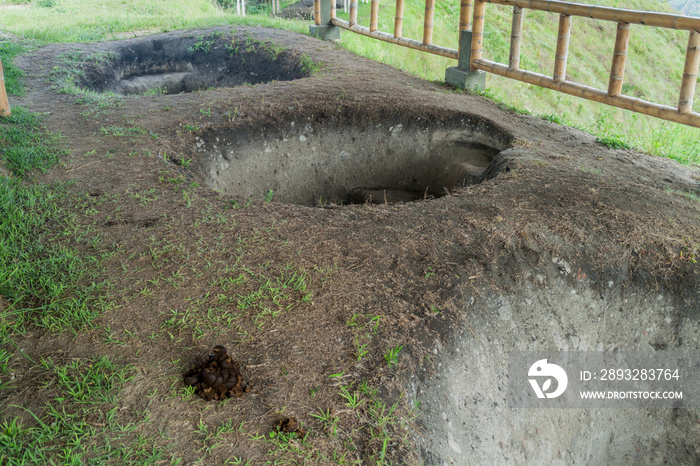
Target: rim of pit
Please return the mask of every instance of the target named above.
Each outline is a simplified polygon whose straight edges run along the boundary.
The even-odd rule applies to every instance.
[[[146,37],[131,41],[115,51],[111,51],[92,58],[85,64],[77,83],[81,87],[94,91],[128,95],[148,94],[153,95],[193,92],[213,88],[252,85],[275,81],[289,81],[309,76],[317,65],[306,56],[298,52],[281,46],[271,41],[259,40],[249,34],[235,34],[219,32],[204,34],[185,33],[178,36],[160,36]]]
[[[492,123],[465,114],[449,120],[396,117],[384,119],[382,123],[369,123],[356,116],[342,119],[299,119],[264,128],[247,129],[215,128],[196,135],[187,158],[195,161],[199,176],[207,186],[223,194],[246,199],[262,199],[307,206],[319,206],[368,203],[389,204],[434,199],[466,186],[477,184],[500,173],[502,157],[498,155],[510,146],[512,137],[508,132]]]

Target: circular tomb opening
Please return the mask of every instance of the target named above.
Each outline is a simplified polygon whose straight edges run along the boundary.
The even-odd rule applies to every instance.
[[[122,46],[87,62],[77,83],[80,87],[99,92],[111,92],[124,95],[153,94],[172,94],[191,92],[220,87],[232,87],[247,84],[251,85],[275,81],[288,81],[302,78],[310,75],[314,65],[307,57],[269,41],[261,41],[249,35],[226,35],[221,32],[202,35],[161,35],[128,41]]]
[[[449,123],[404,120],[379,124],[288,122],[281,129],[241,131],[209,131],[197,137],[194,145],[195,157],[207,185],[223,194],[258,199],[273,199],[279,202],[311,206],[323,206],[333,204],[394,203],[433,199],[465,186],[475,184],[497,174],[498,154],[509,146],[512,136],[493,125],[466,117]]]

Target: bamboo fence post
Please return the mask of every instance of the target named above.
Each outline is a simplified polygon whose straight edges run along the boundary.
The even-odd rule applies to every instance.
[[[472,31],[471,54],[471,60],[470,71],[477,71],[473,64],[474,60],[480,59],[482,54],[483,36],[486,0],[475,0],[473,15]]]
[[[4,73],[2,63],[0,59],[0,117],[8,117],[11,115],[11,111],[6,91],[4,79]]]
[[[395,17],[394,34],[394,38],[398,38],[402,36],[402,29],[404,10],[404,0],[396,0],[396,10]]]
[[[625,71],[627,52],[629,42],[630,24],[623,21],[618,21],[612,65],[611,69],[608,93],[611,97],[621,94],[622,85]]]
[[[378,28],[378,13],[379,5],[378,0],[371,0],[370,24],[370,32],[375,32]]]
[[[471,20],[473,5],[473,0],[461,0],[460,18],[460,22],[459,27],[460,32],[468,30],[471,28]]]
[[[435,0],[426,0],[425,6],[424,29],[423,41],[423,45],[428,45],[432,44],[433,28],[433,23],[435,4]]]
[[[515,6],[514,5],[513,10],[511,38],[509,61],[509,69],[519,69],[520,59],[520,49],[522,37],[522,31],[525,12],[521,7]]]
[[[359,0],[350,0],[349,22],[350,26],[357,24],[357,1]]]
[[[321,26],[321,0],[314,0],[313,6],[314,8],[314,24],[317,26]]]
[[[565,81],[566,79],[566,75],[568,52],[570,36],[571,20],[571,16],[563,14],[561,14],[559,24],[557,44],[553,76],[554,82]]]
[[[700,65],[700,31],[694,30],[690,33],[686,56],[678,107],[678,111],[683,114],[691,112],[692,109]]]

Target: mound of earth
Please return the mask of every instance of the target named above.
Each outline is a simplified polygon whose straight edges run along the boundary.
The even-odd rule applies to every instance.
[[[17,62],[27,75],[28,92],[11,103],[46,114],[47,129],[60,133],[70,154],[59,167],[36,177],[43,183],[67,183],[77,220],[97,235],[116,306],[96,320],[95,327],[135,335],[127,345],[107,344],[90,331],[67,337],[35,330],[26,336],[25,352],[33,361],[55,353],[71,359],[99,353],[125,359],[142,371],[123,392],[121,417],[147,408],[152,420],[142,434],[168,432],[169,453],[187,463],[197,461],[201,444],[192,434],[198,423],[242,425],[248,433],[213,451],[207,461],[217,465],[233,455],[258,463],[295,453],[274,453],[250,432],[268,432],[285,417],[302,425],[315,462],[344,451],[346,460],[364,462],[381,457],[396,464],[690,464],[700,462],[700,416],[697,409],[515,410],[508,407],[508,353],[520,351],[699,351],[700,325],[699,287],[700,203],[683,194],[700,192],[697,170],[630,150],[612,150],[580,131],[499,108],[489,100],[418,79],[393,68],[358,57],[333,44],[290,32],[241,27],[176,32],[118,42],[45,46]],[[272,44],[320,65],[311,75],[292,80],[219,87],[198,92],[121,97],[112,107],[80,103],[77,96],[54,91],[49,74],[64,53],[113,56],[147,41],[191,41],[214,34]],[[210,409],[171,393],[184,389],[182,374],[216,343],[231,348],[255,388],[248,395]],[[46,400],[39,377],[18,377],[19,384],[2,398],[3,418],[27,416],[23,408],[38,411]],[[384,190],[427,194],[383,202]],[[27,362],[17,362],[16,373],[32,370]],[[363,203],[347,202],[359,188]],[[205,67],[207,55],[199,50],[198,63]],[[152,392],[160,402],[146,404]]]

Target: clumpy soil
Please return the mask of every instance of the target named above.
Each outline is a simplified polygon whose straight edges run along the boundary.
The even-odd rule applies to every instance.
[[[286,48],[288,57],[307,57],[321,66],[307,77],[232,87],[228,84],[198,92],[124,97],[111,107],[80,103],[74,95],[56,93],[47,77],[63,53],[119,55],[142,46],[144,38],[108,43],[47,46],[17,61],[27,74],[28,92],[11,103],[45,114],[48,130],[61,133],[69,153],[60,166],[35,178],[44,183],[67,182],[76,219],[101,238],[95,248],[106,255],[103,272],[113,304],[89,329],[72,336],[35,329],[27,334],[22,348],[34,362],[46,357],[58,361],[104,355],[136,367],[136,375],[120,392],[120,416],[127,422],[146,409],[153,420],[139,433],[169,444],[168,456],[188,464],[202,458],[202,441],[195,431],[200,422],[215,427],[229,421],[240,428],[207,454],[206,462],[217,465],[234,456],[259,464],[284,458],[331,465],[343,453],[346,461],[404,464],[688,464],[700,462],[700,415],[696,410],[512,410],[507,407],[507,353],[525,350],[700,350],[697,250],[700,243],[700,204],[682,194],[700,191],[697,170],[633,151],[610,149],[583,132],[501,109],[486,99],[414,78],[400,71],[353,55],[333,44],[285,31],[239,27],[234,34]],[[188,389],[182,377],[217,345],[224,345],[252,386],[227,402],[199,400]],[[13,359],[14,385],[1,393],[2,417],[27,416],[21,406],[39,414],[48,398],[28,358]],[[196,42],[205,34],[220,33],[230,40],[230,29],[177,31],[146,40]],[[283,432],[297,432],[304,454],[272,448],[267,439]],[[396,407],[389,423],[382,423],[377,402]],[[82,85],[100,89],[90,64]],[[412,198],[383,198],[397,191]]]
[[[221,345],[217,345],[212,349],[212,353],[204,360],[198,363],[183,375],[183,384],[194,388],[194,392],[206,401],[219,400],[224,400],[228,398],[242,396],[246,387],[243,376],[240,372],[240,365],[228,353],[225,347]]]

